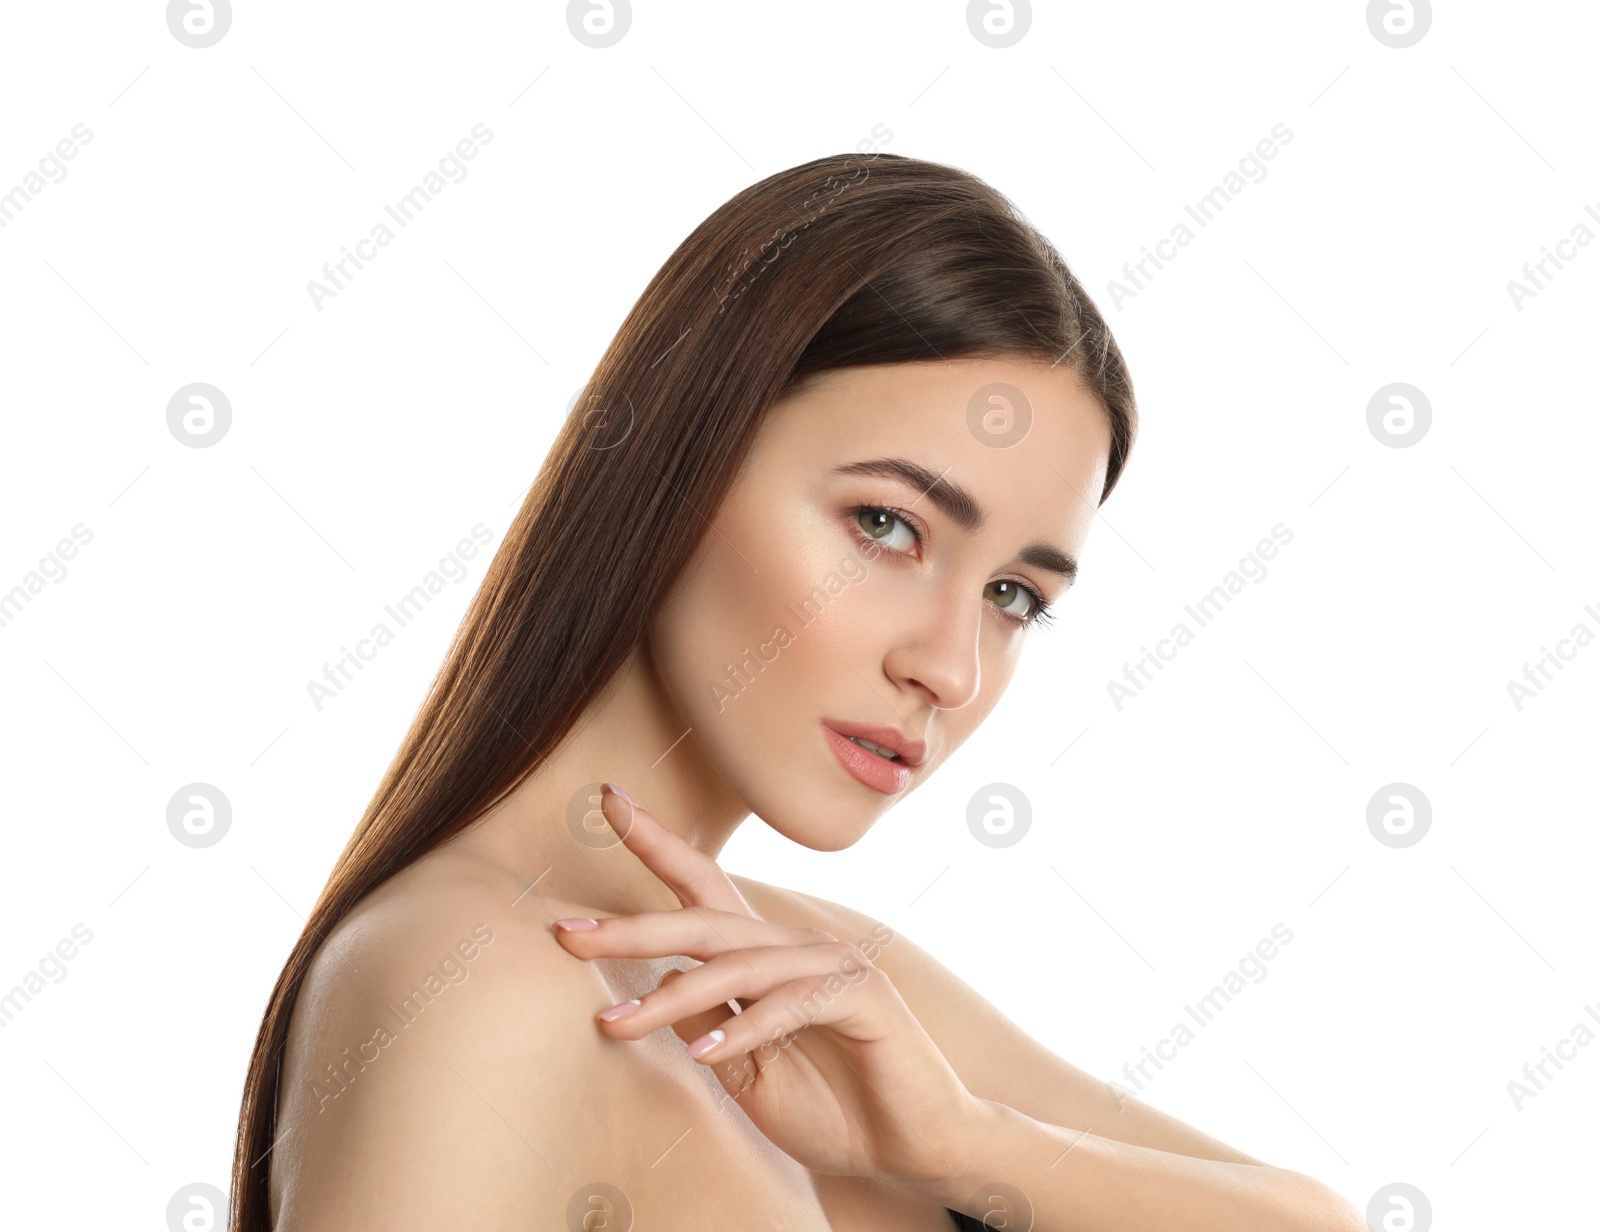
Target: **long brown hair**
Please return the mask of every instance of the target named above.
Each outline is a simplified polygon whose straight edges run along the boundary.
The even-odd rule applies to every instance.
[[[230,1232],[269,1232],[268,1154],[277,1133],[277,1073],[296,998],[320,942],[366,893],[483,815],[539,767],[641,638],[654,608],[688,559],[733,479],[766,409],[808,376],[843,367],[1005,354],[1064,365],[1103,403],[1110,420],[1112,448],[1100,503],[1113,491],[1134,440],[1137,418],[1131,380],[1108,326],[1058,253],[1003,196],[967,171],[882,152],[823,157],[774,175],[739,192],[705,219],[668,258],[629,313],[567,418],[475,595],[428,694],[321,893],[270,995],[246,1074],[231,1177]]]

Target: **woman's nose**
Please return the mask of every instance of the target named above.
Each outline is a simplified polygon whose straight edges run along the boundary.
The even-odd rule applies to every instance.
[[[930,704],[939,709],[956,709],[975,699],[982,684],[979,654],[983,600],[964,595],[944,597],[924,609],[910,627],[906,627],[886,657],[885,671],[900,684],[920,687],[927,693]]]

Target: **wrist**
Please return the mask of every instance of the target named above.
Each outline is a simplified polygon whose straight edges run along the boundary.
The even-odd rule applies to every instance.
[[[1021,1115],[1007,1105],[973,1096],[963,1115],[955,1119],[949,1134],[939,1145],[938,1153],[943,1162],[939,1174],[901,1181],[902,1186],[944,1206],[967,1213],[977,1193],[997,1180],[1004,1166],[1015,1119]]]

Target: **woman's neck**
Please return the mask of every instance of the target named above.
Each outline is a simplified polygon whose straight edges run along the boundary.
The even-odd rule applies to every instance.
[[[609,781],[622,788],[668,829],[714,859],[750,810],[705,757],[689,726],[663,689],[647,657],[635,647],[608,686],[582,714],[565,739],[537,771],[449,845],[502,868],[532,893],[610,913],[676,909],[680,904],[675,896],[617,837],[600,813],[599,783]]]

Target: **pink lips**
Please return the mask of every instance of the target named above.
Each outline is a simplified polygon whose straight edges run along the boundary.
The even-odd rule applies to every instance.
[[[855,743],[825,723],[821,725],[825,738],[843,766],[858,781],[886,795],[896,794],[907,789],[912,781],[912,771],[908,765],[881,756]]]
[[[926,741],[895,726],[883,724],[827,719],[822,720],[823,725],[844,736],[864,739],[893,753],[899,761],[914,769],[925,760],[927,752]]]

